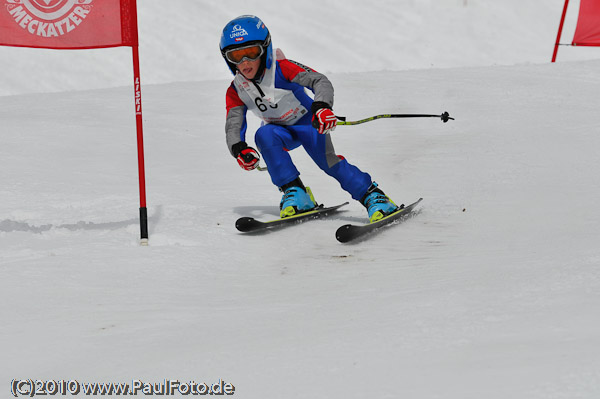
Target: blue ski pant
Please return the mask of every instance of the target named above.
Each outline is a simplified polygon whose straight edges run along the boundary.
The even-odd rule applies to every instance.
[[[336,156],[330,134],[320,134],[310,124],[299,124],[288,126],[269,124],[264,125],[257,130],[254,138],[257,146],[267,166],[273,184],[280,187],[296,179],[300,174],[293,162],[288,152],[302,145],[305,150],[313,160],[324,172],[338,181],[343,189],[349,193],[354,199],[359,200],[365,195],[372,182],[371,176],[350,163],[345,158]]]

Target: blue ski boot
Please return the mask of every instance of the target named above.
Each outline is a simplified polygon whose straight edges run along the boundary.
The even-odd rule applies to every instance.
[[[375,222],[385,217],[398,210],[399,208],[392,200],[379,189],[377,183],[373,182],[360,202],[367,208],[369,219],[371,223]]]
[[[298,177],[293,181],[279,188],[284,194],[280,203],[280,217],[283,218],[288,217],[314,209],[317,205],[309,187],[305,187]]]

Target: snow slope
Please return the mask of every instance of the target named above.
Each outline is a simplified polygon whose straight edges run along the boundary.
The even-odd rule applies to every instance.
[[[336,218],[312,222],[275,233],[252,237],[236,233],[233,223],[241,215],[274,218],[280,197],[265,172],[243,172],[229,155],[223,137],[223,96],[229,78],[150,85],[143,87],[150,238],[150,247],[139,247],[136,144],[130,87],[0,97],[0,182],[0,338],[2,357],[0,380],[7,398],[11,379],[20,378],[114,382],[179,380],[212,383],[222,379],[236,386],[234,397],[247,398],[575,398],[593,399],[600,396],[600,248],[598,128],[599,60],[534,64],[528,59],[517,65],[471,66],[467,56],[462,66],[411,70],[337,70],[326,61],[297,59],[327,71],[336,88],[336,113],[355,119],[386,112],[421,113],[448,112],[457,119],[446,124],[434,119],[380,120],[357,126],[339,126],[333,134],[337,152],[369,172],[395,201],[407,202],[424,197],[418,216],[356,245],[341,245],[333,238],[336,227],[347,222],[365,222],[367,212],[355,202]],[[332,205],[350,198],[298,149],[292,155],[318,200]],[[202,61],[205,68],[225,69],[221,59]],[[289,48],[299,39],[290,39],[284,48],[290,57],[304,52]],[[418,9],[427,3],[405,2]],[[75,79],[84,87],[94,83]],[[359,4],[347,3],[356,12]]]
[[[251,214],[268,219],[276,214],[279,195],[263,172],[243,172],[228,155],[222,138],[222,105],[211,100],[227,87],[227,81],[159,85],[145,87],[146,143],[151,247],[138,247],[135,141],[128,88],[0,98],[3,124],[0,221],[1,302],[3,354],[2,381],[18,378],[65,378],[86,381],[161,381],[166,378],[212,382],[222,378],[236,386],[236,397],[339,398],[392,397],[433,398],[595,398],[600,394],[599,251],[598,179],[598,61],[546,65],[342,74],[331,75],[337,89],[337,112],[357,118],[381,112],[451,112],[457,120],[444,125],[438,120],[381,120],[358,126],[340,126],[334,133],[337,151],[369,171],[396,201],[425,197],[420,215],[364,243],[341,246],[333,235],[340,224],[365,220],[365,211],[355,202],[339,218],[313,222],[273,234],[244,237],[232,226],[238,216]],[[333,204],[347,199],[345,194],[298,150],[292,153],[318,200]]]

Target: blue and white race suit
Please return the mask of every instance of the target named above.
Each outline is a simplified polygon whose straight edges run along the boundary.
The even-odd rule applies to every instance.
[[[371,176],[352,165],[343,157],[336,154],[329,134],[319,134],[311,124],[312,117],[311,108],[313,101],[321,101],[333,107],[333,86],[326,76],[293,61],[285,59],[279,60],[274,59],[271,67],[266,69],[260,81],[247,80],[241,73],[237,73],[227,92],[226,101],[227,110],[226,127],[226,138],[228,147],[234,156],[232,148],[235,144],[245,140],[246,132],[246,113],[249,109],[262,120],[263,124],[255,133],[254,140],[267,166],[273,184],[280,187],[298,178],[300,174],[288,153],[301,145],[318,166],[326,173],[336,179],[344,190],[348,192],[354,199],[359,200],[364,196],[372,182]],[[306,94],[305,87],[314,92],[314,100]]]

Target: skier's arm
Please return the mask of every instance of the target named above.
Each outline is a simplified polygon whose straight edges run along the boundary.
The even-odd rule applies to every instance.
[[[246,170],[252,170],[256,168],[260,159],[258,152],[251,147],[249,147],[245,141],[246,123],[246,114],[247,108],[243,102],[239,97],[232,84],[227,91],[226,102],[227,112],[225,129],[226,131],[226,141],[230,152],[234,158],[236,158],[240,167]]]
[[[299,84],[312,90],[314,94],[314,101],[311,106],[311,111],[313,115],[312,124],[320,134],[327,134],[336,128],[337,119],[332,111],[334,94],[333,86],[326,76],[317,72],[310,68],[290,60],[279,60],[279,63],[284,77],[291,82]]]
[[[239,154],[239,150],[240,146],[233,147],[242,142],[245,142],[246,125],[246,114],[247,108],[243,102],[239,97],[235,89],[232,84],[227,90],[226,101],[227,114],[225,128],[227,146],[232,156],[236,158]]]
[[[290,60],[280,60],[279,64],[284,77],[291,82],[311,89],[315,95],[315,99],[311,105],[310,110],[313,114],[312,125],[320,134],[326,134],[334,130],[337,123],[337,118],[331,109],[333,108],[333,86],[327,77],[311,68]]]
[[[308,67],[291,60],[285,59],[279,61],[279,64],[284,77],[291,82],[309,88],[314,94],[314,101],[327,104],[331,108],[333,107],[334,97],[334,87],[326,76]]]

